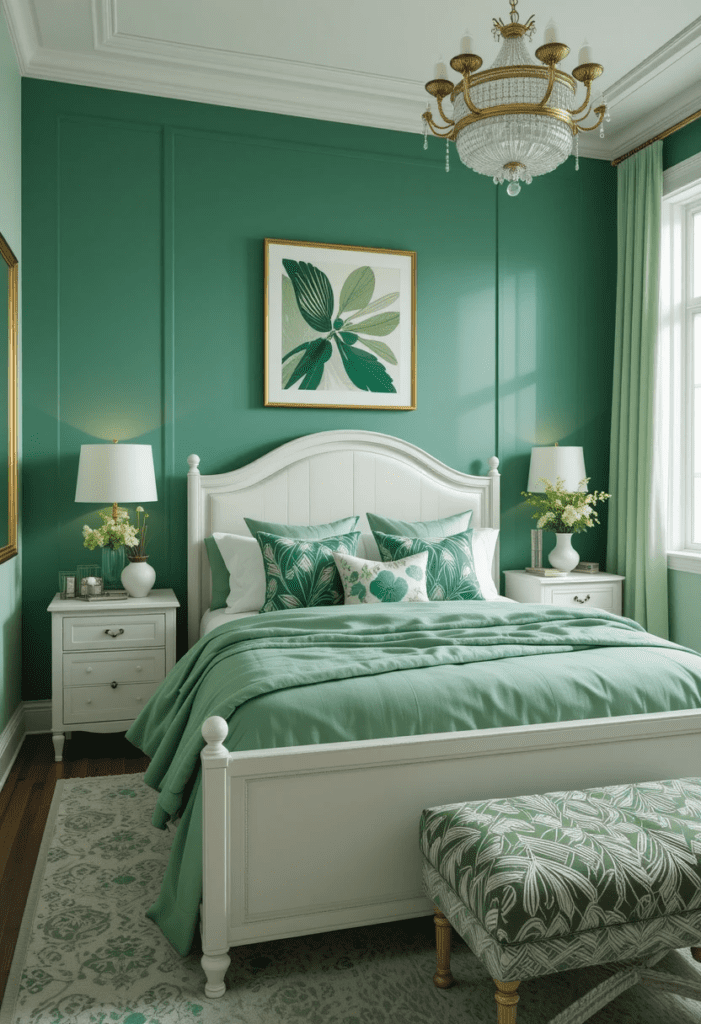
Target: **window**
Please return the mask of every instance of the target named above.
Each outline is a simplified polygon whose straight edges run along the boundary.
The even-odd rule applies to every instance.
[[[701,573],[701,155],[666,172],[662,224],[660,317],[660,359],[658,369],[658,396],[656,420],[668,451],[669,566]]]

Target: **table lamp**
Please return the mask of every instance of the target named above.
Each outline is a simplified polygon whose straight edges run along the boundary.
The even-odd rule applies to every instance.
[[[533,493],[545,493],[545,482],[555,485],[558,479],[562,479],[566,492],[586,491],[586,483],[582,484],[586,477],[583,453],[583,448],[578,446],[560,446],[556,444],[552,446],[532,448],[528,480],[527,491]],[[543,547],[542,538],[543,531],[539,529],[531,529],[531,568],[541,568]],[[574,562],[575,556],[574,551],[569,560]],[[553,554],[548,558],[553,565]]]
[[[157,491],[151,445],[129,444],[118,444],[115,440],[113,444],[95,444],[81,445],[75,501],[104,505],[112,504],[112,514],[116,520],[120,504],[157,501]],[[102,551],[104,585],[106,590],[121,586],[119,580],[124,561],[124,548],[109,549],[105,547]]]

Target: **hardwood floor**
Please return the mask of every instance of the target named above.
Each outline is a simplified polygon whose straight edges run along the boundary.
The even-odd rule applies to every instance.
[[[63,763],[55,763],[51,736],[47,734],[27,736],[0,795],[0,1001],[4,993],[26,901],[56,782],[59,778],[81,778],[144,772],[150,760],[127,741],[122,734],[93,734],[74,731],[70,740],[66,740]]]

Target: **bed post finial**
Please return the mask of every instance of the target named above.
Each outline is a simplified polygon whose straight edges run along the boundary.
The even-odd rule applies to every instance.
[[[200,457],[195,454],[191,454],[187,459],[188,464],[190,468],[187,475],[199,475],[199,471],[198,467],[200,462]]]
[[[498,468],[499,464],[499,458],[495,456],[491,456],[488,461],[490,467],[489,476],[499,476]]]
[[[202,728],[202,734],[207,745],[202,752],[204,755],[217,756],[223,754],[228,755],[228,752],[224,746],[224,742],[228,734],[228,724],[224,718],[219,716],[212,716],[204,721]]]

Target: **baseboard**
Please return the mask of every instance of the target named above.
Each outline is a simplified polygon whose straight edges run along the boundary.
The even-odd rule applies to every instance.
[[[21,747],[24,738],[26,734],[25,725],[24,706],[21,702],[0,735],[0,789],[2,789]]]
[[[10,720],[0,734],[0,790],[3,787],[21,747],[25,736],[30,734],[51,732],[51,700],[22,702],[17,707]]]
[[[25,734],[46,733],[51,732],[52,727],[51,720],[52,703],[50,699],[40,701],[25,701],[23,705],[24,711]]]

